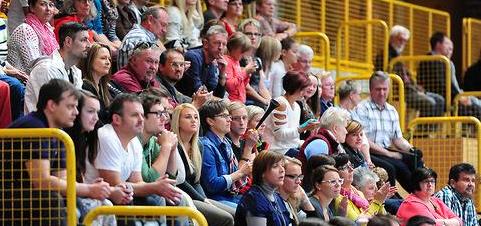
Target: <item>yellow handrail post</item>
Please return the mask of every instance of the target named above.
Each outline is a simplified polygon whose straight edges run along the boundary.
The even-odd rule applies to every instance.
[[[342,22],[337,31],[336,44],[336,53],[337,57],[336,64],[336,76],[340,76],[341,61],[343,61],[341,57],[341,38],[343,29],[347,29],[350,26],[377,25],[375,24],[379,25],[384,29],[383,58],[383,66],[384,72],[386,68],[388,61],[388,53],[389,33],[387,24],[383,21],[378,19],[371,20],[353,20]],[[345,40],[348,41],[349,39],[347,34],[345,34]],[[372,49],[369,49],[367,51],[371,53]],[[349,59],[349,56],[346,55],[346,59]],[[345,45],[344,49],[346,50],[348,49]],[[372,53],[366,54],[372,56]]]
[[[57,139],[62,142],[65,148],[66,156],[67,187],[66,187],[67,217],[67,225],[71,226],[76,225],[77,221],[76,198],[76,169],[75,152],[75,148],[72,140],[68,134],[63,131],[59,129],[51,128],[29,128],[27,129],[0,129],[0,139],[5,138],[53,138]]]

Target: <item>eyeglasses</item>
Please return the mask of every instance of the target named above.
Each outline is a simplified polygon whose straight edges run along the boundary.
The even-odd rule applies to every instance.
[[[232,119],[231,115],[227,113],[222,113],[224,114],[220,114],[213,116],[216,117],[220,117],[226,119]]]
[[[186,66],[186,62],[173,62],[169,65],[173,68],[184,68]]]
[[[134,50],[140,49],[145,50],[143,49],[148,49],[154,47],[160,47],[156,44],[158,43],[150,42],[140,42],[135,45]]]
[[[167,118],[169,115],[168,111],[164,110],[162,111],[156,111],[146,112],[146,114],[152,114],[156,115],[157,118],[159,118],[163,116]]]
[[[340,171],[348,169],[352,169],[350,170],[354,169],[353,165],[351,163],[347,163],[349,164],[346,164],[343,166],[338,167],[337,169]]]
[[[286,175],[288,174],[284,175],[288,178],[289,178],[295,181],[300,180],[301,182],[304,178],[304,175]]]
[[[321,183],[328,183],[332,186],[334,186],[336,184],[342,185],[344,181],[344,179],[342,178],[338,178],[340,179],[333,179],[329,180],[321,181]]]
[[[421,181],[421,183],[428,184],[428,183],[433,184],[437,183],[436,182],[436,180],[434,179],[428,179]]]
[[[250,36],[259,37],[263,34],[260,33],[246,32],[243,33],[247,36]]]

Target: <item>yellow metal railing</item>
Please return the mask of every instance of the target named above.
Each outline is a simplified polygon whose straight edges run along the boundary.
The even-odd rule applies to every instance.
[[[447,57],[439,55],[424,55],[420,56],[403,56],[397,57],[391,60],[389,64],[388,71],[395,74],[394,68],[396,64],[401,64],[405,65],[409,72],[412,81],[417,81],[417,76],[419,76],[416,69],[418,69],[418,63],[425,63],[429,64],[429,62],[440,62],[444,65],[444,76],[445,82],[440,86],[445,86],[445,95],[444,95],[446,106],[448,116],[450,115],[451,103],[451,61]],[[427,67],[429,73],[442,73],[443,71],[436,71],[437,68],[431,68]],[[431,83],[438,83],[442,81],[425,81]],[[430,90],[424,87],[429,92],[437,93],[435,90]],[[437,94],[443,95],[439,93]]]
[[[404,84],[402,80],[397,75],[393,74],[389,74],[390,79],[391,79],[389,96],[388,98],[388,102],[397,107],[397,112],[398,110],[399,116],[400,126],[403,132],[405,131],[405,126],[406,108],[405,101]],[[336,77],[336,87],[338,87],[342,82],[347,80],[364,81],[368,82],[371,75],[360,75],[356,76],[352,76]],[[395,93],[392,88],[393,84],[397,84],[397,89]],[[339,103],[339,98],[337,94],[335,98],[335,104]],[[397,95],[397,100],[396,102],[393,94],[396,93]]]
[[[325,34],[321,32],[297,32],[295,36],[297,40],[305,38],[314,38],[315,43],[305,43],[310,46],[315,50],[314,54],[313,65],[317,67],[323,67],[324,70],[329,70],[330,58],[330,53],[329,49],[330,45],[329,39],[326,34]],[[318,41],[320,46],[317,49]]]
[[[102,206],[96,208],[92,210],[85,216],[84,223],[87,226],[91,226],[93,222],[98,216],[105,215],[125,216],[136,217],[149,216],[147,217],[166,216],[186,216],[190,218],[195,220],[199,226],[209,226],[204,216],[198,211],[192,208],[186,207],[171,207],[149,206]]]
[[[70,136],[60,129],[47,128],[43,129],[0,129],[0,146],[2,149],[2,155],[6,156],[6,153],[23,152],[30,151],[26,149],[33,149],[29,152],[48,151],[43,149],[41,150],[31,148],[36,146],[43,147],[41,143],[44,142],[51,142],[47,139],[55,139],[64,145],[66,158],[67,184],[66,192],[67,220],[67,225],[76,225],[77,220],[76,203],[76,172],[75,151],[73,142],[70,137]],[[26,191],[23,189],[31,189],[30,192],[37,189],[33,188],[29,188],[17,187],[19,188],[12,188],[17,192]],[[2,187],[9,183],[14,183],[11,181],[2,177],[1,180]],[[23,169],[5,169],[2,167],[1,172],[3,174],[10,170],[20,171]],[[8,191],[2,190],[2,197],[13,200],[16,197],[5,197],[3,193]],[[5,211],[14,211],[12,210],[2,209]],[[0,201],[5,204],[5,199]],[[3,167],[5,163],[7,162],[2,162]],[[58,169],[50,169],[54,171]],[[50,188],[55,192],[54,188]],[[16,179],[21,180],[21,178],[17,178]],[[54,161],[52,158],[50,161]],[[8,149],[10,146],[11,150]],[[4,219],[0,221],[3,222]]]
[[[372,72],[374,67],[373,62],[373,53],[372,49],[373,41],[372,37],[373,25],[377,25],[380,26],[384,37],[382,43],[384,68],[387,64],[388,58],[388,49],[389,33],[387,24],[384,21],[375,19],[376,20],[353,20],[342,22],[338,29],[336,39],[336,54],[337,58],[336,63],[336,75],[341,77],[341,71],[346,72],[352,71],[352,67],[361,67],[361,71],[368,74]],[[363,49],[362,58],[356,57],[351,58],[351,52],[352,46],[359,46],[359,40],[350,36],[350,30],[355,27],[364,27],[367,37],[365,38],[367,43]],[[357,35],[360,35],[356,32]]]
[[[434,169],[438,173],[438,177],[436,186],[438,190],[443,187],[448,180],[449,170],[454,164],[465,162],[472,164],[477,170],[481,165],[481,123],[477,118],[469,116],[459,116],[457,117],[423,117],[417,118],[409,122],[410,134],[410,143],[423,150],[423,158],[427,166]],[[478,206],[481,204],[481,193],[478,188],[476,192],[475,200]],[[430,126],[431,128],[427,130],[423,127]],[[437,128],[432,126],[437,124]],[[425,131],[430,131],[427,135]]]
[[[334,60],[338,58],[335,45],[338,28],[342,22],[354,20],[368,20],[377,19],[385,21],[389,27],[396,25],[402,25],[409,29],[411,33],[411,37],[403,54],[406,55],[418,55],[425,54],[430,50],[429,41],[431,34],[436,31],[440,31],[450,35],[450,15],[446,12],[399,1],[389,0],[298,0],[294,1],[286,0],[278,0],[278,15],[281,19],[296,23],[298,30],[304,32],[309,31],[325,33],[329,38],[331,42],[331,58],[335,64]],[[373,54],[382,51],[383,46],[382,37],[373,35]],[[350,50],[352,54],[366,54],[357,48],[353,48]],[[373,34],[380,31],[373,27]],[[360,39],[358,45],[366,45]]]
[[[459,107],[460,103],[460,99],[463,97],[465,97],[467,98],[471,96],[476,97],[481,97],[481,91],[471,91],[467,92],[459,93],[458,96],[457,94],[453,100],[453,116],[458,116],[460,112],[459,113],[460,109]],[[466,114],[462,114],[463,112],[460,114],[464,116]]]
[[[462,54],[463,52],[462,64],[463,74],[469,66],[470,66],[480,59],[481,55],[480,56],[481,44],[481,20],[472,18],[463,18],[463,27]]]

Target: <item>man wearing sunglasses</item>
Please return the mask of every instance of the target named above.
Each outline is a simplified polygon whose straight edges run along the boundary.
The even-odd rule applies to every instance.
[[[112,80],[118,85],[122,87],[124,91],[131,93],[139,93],[143,90],[152,87],[159,87],[159,84],[155,78],[158,68],[159,57],[161,53],[160,49],[158,47],[155,43],[142,42],[137,44],[131,55],[129,59],[128,64],[121,68],[119,71],[112,75]]]
[[[124,38],[120,47],[117,58],[117,70],[119,70],[130,62],[131,55],[132,55],[138,45],[143,42],[150,43],[158,43],[165,35],[169,19],[168,15],[164,8],[159,6],[154,6],[149,8],[142,14],[141,21],[140,25],[137,24],[133,25],[132,30],[129,31]],[[163,46],[160,48],[163,50]]]

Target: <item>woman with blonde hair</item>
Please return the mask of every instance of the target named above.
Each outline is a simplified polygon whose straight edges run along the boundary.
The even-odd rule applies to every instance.
[[[202,45],[200,38],[200,32],[204,23],[204,17],[203,19],[201,0],[172,0],[172,5],[167,8],[167,12],[169,16],[169,21],[166,34],[166,40],[167,44],[165,46],[170,46],[176,48],[180,47],[183,48],[191,48],[198,47]]]
[[[307,213],[315,211],[314,207],[310,202],[308,197],[306,193],[301,186],[304,176],[302,173],[302,164],[299,159],[288,157],[286,156],[284,165],[285,171],[284,184],[279,188],[279,192],[292,216],[291,218],[295,220],[295,225],[299,224],[300,220],[298,214],[300,209]]]
[[[200,180],[202,165],[202,151],[203,147],[199,141],[199,129],[200,125],[199,118],[199,114],[197,110],[192,104],[185,103],[177,106],[174,110],[171,122],[171,129],[178,137],[178,152],[182,160],[184,169],[178,169],[185,171],[185,181],[177,186],[191,197],[197,209],[205,215],[208,221],[209,225],[232,225],[234,210],[224,205],[213,200],[207,199],[203,189],[200,184]]]
[[[239,20],[242,16],[243,10],[243,2],[240,0],[229,0],[227,9],[221,17],[220,21],[223,23],[229,36],[236,32],[238,28]]]

